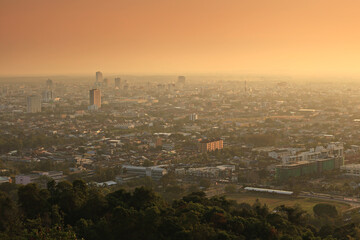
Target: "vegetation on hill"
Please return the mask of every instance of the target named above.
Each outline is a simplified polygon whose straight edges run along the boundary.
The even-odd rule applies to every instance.
[[[313,208],[317,216],[312,217],[298,206],[292,207],[280,206],[271,212],[267,206],[257,201],[252,205],[244,203],[240,204],[222,197],[206,198],[204,192],[194,192],[178,200],[168,203],[154,192],[143,187],[137,188],[132,192],[120,190],[106,194],[102,189],[87,185],[83,180],[76,180],[72,183],[68,182],[56,183],[52,181],[48,183],[47,189],[41,189],[35,184],[29,184],[18,188],[18,198],[15,202],[5,193],[13,189],[4,187],[0,193],[0,239],[87,239],[91,240],[102,239],[177,239],[181,240],[192,239],[283,239],[360,239],[360,233],[359,226],[355,224],[341,225],[341,221],[334,207],[322,204]]]

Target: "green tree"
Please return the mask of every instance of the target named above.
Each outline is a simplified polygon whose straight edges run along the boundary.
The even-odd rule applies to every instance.
[[[0,191],[0,232],[6,232],[13,236],[21,225],[18,212],[16,206],[16,204],[4,193]]]
[[[50,207],[48,200],[50,199],[50,194],[48,190],[44,189],[40,190],[37,184],[32,183],[24,186],[21,186],[18,190],[19,204],[26,217],[27,218],[32,219],[36,218],[46,212],[49,211]]]

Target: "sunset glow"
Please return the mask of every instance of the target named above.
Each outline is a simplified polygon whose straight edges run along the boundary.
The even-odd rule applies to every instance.
[[[154,74],[183,73],[279,74],[332,75],[360,75],[360,69],[357,65],[360,61],[360,17],[359,13],[360,1],[354,0],[303,0],[299,1],[285,0],[170,0],[107,0],[103,1],[85,0],[0,0],[0,75],[43,74],[89,74],[100,68],[103,72],[118,73]]]

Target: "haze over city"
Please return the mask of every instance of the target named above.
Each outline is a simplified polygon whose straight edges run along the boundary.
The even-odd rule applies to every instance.
[[[360,1],[338,0],[110,0],[0,0],[0,240],[330,240],[360,240],[360,69],[357,65],[360,61]]]
[[[360,60],[360,32],[360,17],[358,13],[360,2],[355,0],[303,0],[299,1],[277,0],[230,0],[224,1],[212,0],[174,1],[162,0],[108,0],[104,1],[84,0],[71,1],[22,0],[15,1],[4,0],[0,2],[0,27],[1,31],[0,46],[0,75],[49,75],[90,74],[95,70],[101,70],[108,73],[123,74],[246,74],[325,76],[360,76],[360,71],[357,64]]]

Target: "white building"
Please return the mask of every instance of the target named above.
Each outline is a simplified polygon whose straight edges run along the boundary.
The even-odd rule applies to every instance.
[[[189,119],[190,121],[194,121],[198,120],[198,115],[195,113],[191,114],[190,113]]]
[[[5,183],[11,183],[11,178],[6,176],[0,176],[0,184]]]
[[[303,161],[317,161],[315,160],[331,157],[344,157],[344,148],[342,143],[336,142],[332,142],[331,144],[330,142],[326,148],[322,147],[324,146],[319,146],[314,149],[315,148],[312,148],[308,151],[296,151],[291,153],[293,154],[289,154],[277,155],[277,156],[281,157],[282,163],[285,164],[291,164]],[[270,156],[271,154],[274,158],[275,157],[275,153],[272,153],[268,155]]]
[[[130,165],[123,165],[122,167],[126,172],[128,174],[136,175],[141,177],[145,177],[146,176],[150,177],[154,180],[160,180],[163,175],[167,174],[167,170],[163,168],[155,166],[151,167],[134,166]]]
[[[188,168],[189,169],[181,168],[175,169],[175,174],[180,175],[185,175],[197,177],[214,178],[224,178],[231,177],[233,172],[235,171],[235,165],[218,165],[220,166],[212,167],[208,167]]]
[[[344,165],[340,167],[341,171],[346,175],[353,176],[360,176],[360,164],[347,164],[349,165]]]
[[[186,175],[198,177],[215,178],[219,177],[220,169],[216,167],[201,167],[197,168],[191,168],[187,169],[186,174]]]

